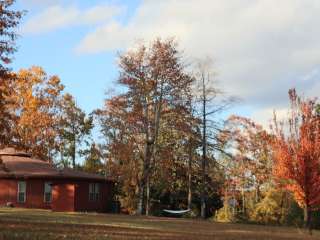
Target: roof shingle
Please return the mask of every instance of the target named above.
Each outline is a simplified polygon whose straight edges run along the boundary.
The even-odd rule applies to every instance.
[[[99,180],[102,181],[110,181],[112,180],[105,177],[97,174],[88,173],[67,168],[61,169],[57,168],[52,164],[48,162],[38,159],[32,158],[30,154],[18,151],[12,148],[6,148],[1,150],[0,151],[0,178],[32,178],[71,179]]]

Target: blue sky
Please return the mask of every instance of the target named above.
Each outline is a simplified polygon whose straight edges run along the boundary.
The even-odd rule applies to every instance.
[[[18,41],[19,50],[15,55],[15,60],[12,65],[13,69],[27,68],[33,65],[40,65],[50,74],[58,74],[67,90],[75,96],[79,105],[88,112],[102,106],[106,90],[113,87],[117,74],[117,53],[131,47],[138,41],[142,39],[147,42],[157,37],[176,37],[187,59],[209,56],[215,60],[215,68],[218,73],[219,86],[229,95],[235,96],[241,99],[230,112],[248,116],[261,123],[266,124],[274,108],[281,114],[285,114],[287,105],[287,90],[293,86],[306,96],[317,96],[320,89],[319,73],[320,59],[320,31],[318,25],[320,21],[320,1],[316,0],[234,0],[230,1],[220,0],[125,0],[89,0],[17,0],[15,8],[28,10],[19,30],[21,37]]]
[[[27,68],[33,65],[37,65],[41,66],[51,75],[56,74],[61,78],[62,82],[66,87],[66,91],[72,93],[76,98],[79,105],[88,112],[101,106],[103,101],[106,89],[112,86],[117,74],[116,62],[117,50],[108,52],[92,54],[80,54],[76,53],[75,48],[79,41],[89,32],[92,25],[84,26],[77,26],[62,28],[42,33],[23,33],[24,24],[35,16],[48,8],[57,5],[45,4],[39,6],[36,2],[22,0],[17,2],[16,8],[28,10],[27,14],[23,19],[21,30],[20,37],[17,43],[19,50],[15,55],[15,59],[12,66],[15,71],[21,68]],[[70,5],[85,9],[106,2],[104,1],[76,1]],[[137,3],[134,1],[124,1],[120,3],[131,9],[135,8]],[[130,14],[128,13],[119,20],[125,22]],[[57,1],[57,4],[63,3]]]

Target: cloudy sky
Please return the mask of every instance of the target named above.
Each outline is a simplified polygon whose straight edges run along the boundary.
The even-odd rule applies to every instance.
[[[19,31],[22,37],[18,40],[19,50],[15,56],[14,69],[24,68],[34,65],[42,65],[49,74],[58,74],[66,86],[66,90],[74,94],[79,104],[88,112],[102,105],[105,91],[113,86],[117,75],[117,54],[141,40],[149,41],[157,37],[176,37],[187,59],[209,56],[215,60],[215,68],[218,73],[219,86],[229,95],[236,96],[241,99],[230,112],[251,117],[264,124],[271,118],[273,109],[283,113],[288,105],[287,92],[289,88],[295,87],[306,96],[318,96],[320,88],[320,0],[314,0],[154,0],[67,0],[17,0],[16,8],[28,10]]]

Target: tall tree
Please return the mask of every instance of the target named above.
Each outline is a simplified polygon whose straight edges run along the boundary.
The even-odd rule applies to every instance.
[[[11,85],[13,92],[10,98],[12,104],[10,110],[12,115],[15,115],[15,119],[13,129],[13,140],[18,147],[31,152],[36,156],[48,160],[52,160],[53,154],[57,151],[58,145],[57,139],[58,135],[57,127],[59,123],[58,113],[61,97],[61,92],[64,88],[57,76],[48,76],[41,67],[33,67],[29,69],[21,69],[16,75],[15,80]]]
[[[10,84],[14,78],[12,76],[8,71],[7,65],[11,62],[12,58],[12,54],[16,51],[15,42],[17,35],[14,30],[18,25],[23,14],[23,12],[9,9],[14,4],[15,0],[1,0],[0,3],[0,62],[0,146],[7,145],[11,143],[10,134],[12,127],[12,117],[8,111],[7,107],[10,102],[8,101],[8,97],[11,93]]]
[[[126,92],[109,100],[108,107],[112,106],[112,110],[119,117],[117,131],[130,132],[129,135],[126,134],[122,137],[131,138],[133,143],[131,150],[137,151],[138,154],[132,153],[139,162],[139,171],[137,206],[137,213],[141,215],[143,211],[144,195],[146,195],[146,213],[148,214],[149,207],[150,185],[150,181],[151,171],[155,163],[159,135],[161,126],[165,126],[162,121],[170,121],[167,117],[171,112],[181,112],[185,110],[186,95],[189,93],[191,81],[192,80],[185,70],[175,42],[171,40],[163,41],[158,39],[152,43],[149,47],[142,45],[136,49],[120,56],[120,75],[118,83],[126,89]]]
[[[275,164],[274,171],[277,177],[284,180],[284,186],[293,193],[296,200],[300,206],[304,208],[304,216],[305,226],[311,230],[311,214],[313,210],[317,209],[320,204],[320,143],[320,117],[317,110],[316,100],[309,99],[305,100],[298,96],[295,89],[290,89],[289,94],[291,105],[291,111],[288,120],[285,122],[278,120],[275,113],[274,118],[273,131],[276,136],[273,145]]]
[[[148,216],[149,206],[149,195],[150,173],[151,161],[155,151],[157,140],[159,134],[160,122],[166,113],[171,110],[176,110],[183,100],[184,92],[187,92],[191,82],[191,78],[183,72],[183,66],[180,61],[175,42],[170,40],[166,41],[156,40],[148,50],[144,45],[136,53],[132,52],[127,55],[122,56],[121,61],[121,66],[124,71],[120,80],[122,84],[127,85],[130,89],[127,96],[131,97],[141,109],[140,115],[143,123],[144,145],[143,167],[142,178],[139,184],[139,197],[137,209],[137,213],[141,215],[143,208],[143,197],[144,189],[146,188],[147,199],[146,200],[146,213]],[[132,83],[136,82],[136,84],[129,84]]]
[[[18,11],[10,9],[16,0],[0,0],[0,35],[1,39],[0,44],[0,75],[3,76],[7,73],[8,69],[5,65],[9,64],[12,60],[11,56],[16,50],[15,43],[17,36],[16,32],[14,30],[15,27],[17,27],[24,12],[22,11]]]
[[[217,117],[217,114],[227,107],[231,101],[230,100],[224,101],[218,101],[217,98],[222,93],[216,86],[214,76],[215,78],[215,73],[213,70],[213,62],[208,56],[207,58],[201,59],[196,62],[196,65],[194,77],[194,86],[193,90],[194,102],[194,107],[198,116],[201,120],[201,150],[202,154],[201,169],[201,217],[206,218],[206,202],[208,197],[206,189],[208,186],[207,182],[208,176],[208,147],[211,151],[220,150],[218,138],[217,138],[222,128]]]
[[[59,124],[60,146],[61,160],[67,165],[69,165],[68,160],[70,160],[74,169],[76,166],[76,158],[77,154],[81,153],[81,149],[76,149],[82,144],[84,139],[89,136],[93,127],[93,120],[92,116],[87,116],[85,112],[78,107],[73,97],[69,94],[65,94],[61,102],[60,109],[60,120]],[[67,161],[63,158],[66,157]]]

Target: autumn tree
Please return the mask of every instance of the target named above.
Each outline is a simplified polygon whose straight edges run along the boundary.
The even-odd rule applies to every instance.
[[[184,123],[186,124],[185,130],[183,131],[187,136],[186,135],[187,143],[187,150],[188,159],[187,163],[188,167],[187,174],[188,172],[188,205],[187,203],[188,209],[191,209],[192,204],[194,187],[192,186],[194,185],[192,179],[193,179],[195,174],[194,170],[194,166],[197,161],[195,161],[198,155],[197,153],[198,149],[201,145],[201,125],[201,121],[202,120],[195,116],[195,111],[194,107],[193,96],[189,95],[189,100],[187,104],[187,108],[189,109],[189,114],[185,115]]]
[[[15,77],[15,81],[10,85],[13,91],[13,93],[10,98],[12,105],[10,105],[11,114],[14,115],[14,122],[12,139],[17,147],[31,153],[35,156],[48,160],[53,160],[53,155],[58,149],[58,141],[57,143],[59,118],[58,119],[59,106],[61,98],[61,92],[64,88],[57,76],[48,76],[44,70],[40,67],[32,67],[29,69],[23,69],[18,72]]]
[[[224,147],[229,154],[230,157],[225,159],[224,163],[227,174],[228,183],[232,183],[232,185],[227,186],[227,190],[233,188],[240,190],[241,192],[242,212],[245,213],[246,207],[246,202],[245,189],[255,189],[254,200],[253,202],[258,203],[261,198],[261,189],[271,186],[272,174],[272,151],[270,144],[272,137],[262,126],[256,123],[249,118],[233,115],[226,121],[224,131],[220,134],[224,142]]]
[[[186,73],[175,42],[171,40],[164,41],[157,39],[149,47],[142,45],[135,49],[120,56],[120,75],[118,82],[122,87],[126,89],[125,93],[114,97],[108,100],[107,106],[112,106],[112,111],[117,113],[117,120],[112,120],[112,124],[117,124],[117,130],[111,130],[118,134],[124,134],[120,137],[125,137],[123,141],[130,141],[130,149],[136,152],[131,152],[132,157],[136,164],[135,169],[139,169],[137,182],[138,186],[137,193],[137,213],[141,214],[143,210],[144,196],[146,196],[146,212],[148,215],[150,194],[150,176],[156,160],[157,144],[161,130],[161,126],[166,126],[163,122],[168,120],[167,116],[173,112],[181,112],[185,111],[184,105],[186,100],[186,96],[189,91],[191,81],[191,77]],[[171,123],[167,127],[173,127]]]
[[[316,99],[304,99],[298,96],[295,89],[290,89],[289,94],[291,105],[291,110],[287,121],[279,121],[275,113],[274,118],[273,130],[275,137],[272,147],[273,147],[275,164],[274,169],[275,175],[281,180],[281,184],[294,194],[295,199],[304,210],[304,218],[305,226],[311,229],[311,214],[313,210],[318,209],[320,202],[320,152],[320,117],[317,110]]]
[[[92,143],[89,149],[83,151],[83,156],[85,156],[84,166],[84,170],[88,172],[97,173],[101,173],[105,172],[103,163],[102,162],[103,156],[101,151],[98,146],[94,143]]]
[[[7,97],[13,93],[11,93],[10,84],[14,78],[12,76],[8,71],[7,65],[11,62],[12,58],[12,54],[16,51],[15,42],[17,35],[14,30],[18,25],[23,14],[23,11],[19,11],[13,10],[11,8],[15,1],[13,0],[0,0],[0,39],[0,80],[0,146],[7,145],[11,143],[11,139],[9,138],[12,125],[12,117],[9,112],[7,107],[10,103]]]
[[[92,116],[87,116],[85,112],[79,107],[77,105],[73,96],[69,94],[65,94],[60,102],[59,117],[60,115],[59,125],[59,129],[60,147],[61,160],[65,165],[69,166],[69,160],[71,160],[72,167],[75,168],[76,166],[76,158],[77,154],[81,154],[81,149],[79,146],[84,143],[83,141],[90,136],[91,131],[93,127],[93,121]]]
[[[112,174],[112,177],[117,180],[119,192],[116,192],[121,202],[121,206],[127,209],[127,213],[135,213],[137,205],[137,198],[141,173],[141,164],[143,156],[143,139],[141,136],[141,127],[139,122],[135,122],[135,117],[134,112],[131,113],[127,112],[128,106],[126,100],[121,96],[115,96],[106,100],[104,108],[95,111],[95,114],[98,118],[100,123],[102,134],[105,140],[103,149],[105,152],[107,174]]]

